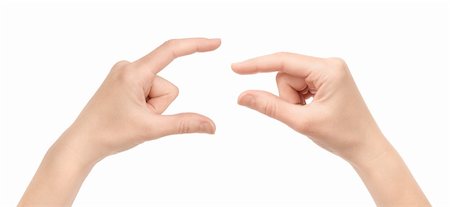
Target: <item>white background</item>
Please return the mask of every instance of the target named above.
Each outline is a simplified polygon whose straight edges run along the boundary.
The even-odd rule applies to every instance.
[[[347,163],[317,146],[308,139],[280,123],[236,104],[238,93],[247,89],[263,89],[276,93],[274,74],[260,74],[252,76],[240,76],[231,72],[230,63],[255,56],[281,51],[287,51],[324,57],[339,56],[346,60],[363,96],[382,130],[406,161],[415,177],[434,206],[450,206],[449,171],[449,95],[449,5],[444,3],[419,3],[285,2],[209,3],[205,2],[131,3],[2,3],[0,11],[0,71],[0,206],[12,206],[16,205],[48,148],[72,122],[103,80],[113,64],[121,59],[134,60],[147,53],[167,39],[198,36],[222,38],[222,45],[217,51],[179,58],[160,74],[180,87],[180,95],[166,114],[190,111],[202,113],[212,118],[218,127],[216,135],[182,135],[168,137],[146,143],[130,150],[105,159],[96,166],[84,183],[75,202],[75,206],[239,206],[374,206],[373,201],[357,175]]]

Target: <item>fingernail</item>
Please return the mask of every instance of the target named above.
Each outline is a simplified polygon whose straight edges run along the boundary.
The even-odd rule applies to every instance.
[[[239,64],[243,63],[243,61],[239,62],[236,62],[232,63],[232,66],[241,65]]]
[[[200,131],[203,132],[211,134],[214,134],[215,130],[215,128],[212,123],[206,122],[204,122],[200,124]]]
[[[208,40],[215,41],[221,42],[221,39],[219,38],[211,38]]]
[[[232,63],[231,66],[231,68],[234,72],[239,73],[238,68],[241,66],[239,65],[243,62],[235,62],[237,63]]]
[[[245,94],[241,96],[238,101],[238,104],[246,106],[253,106],[255,102],[255,97],[253,95],[249,94]]]

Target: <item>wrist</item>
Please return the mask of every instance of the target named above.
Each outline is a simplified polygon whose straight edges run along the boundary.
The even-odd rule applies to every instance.
[[[377,205],[378,206],[430,206],[429,202],[414,179],[401,157],[390,143],[383,136],[379,141],[372,146],[374,150],[372,155],[364,158],[365,159],[357,159],[349,160],[349,162],[358,174],[368,189]]]
[[[345,160],[355,167],[367,165],[376,161],[388,155],[396,154],[395,150],[376,125],[367,129],[364,135],[360,137],[361,142],[353,148],[354,149],[349,150],[348,156],[343,157]]]
[[[401,159],[393,146],[383,137],[383,140],[378,143],[374,144],[371,149],[368,149],[364,154],[365,156],[353,158],[354,159],[347,160],[352,167],[357,171],[371,172],[383,168],[383,165],[390,161],[397,160]]]
[[[55,156],[60,158],[57,158],[63,162],[71,163],[69,164],[83,170],[89,170],[98,162],[103,159],[92,146],[92,143],[89,142],[89,135],[82,134],[70,128],[63,133],[60,137],[51,147],[48,152],[48,156]]]
[[[43,160],[21,200],[18,206],[30,206],[34,205],[45,206],[69,206],[73,201],[82,183],[89,173],[92,168],[98,161],[93,156],[85,156],[89,153],[85,153],[82,142],[74,134],[67,131],[53,144],[47,152]]]

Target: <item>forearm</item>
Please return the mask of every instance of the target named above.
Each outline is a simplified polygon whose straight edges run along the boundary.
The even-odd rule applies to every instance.
[[[384,148],[377,156],[363,162],[358,161],[354,162],[350,162],[353,167],[362,179],[377,205],[378,206],[430,206],[430,204],[413,177],[403,160],[397,152],[382,135],[377,135],[379,143],[375,145],[379,146],[383,146]]]
[[[55,143],[48,151],[21,200],[18,206],[71,206],[72,203],[83,182],[96,162],[95,160],[87,159],[87,155],[83,145],[77,139],[76,135],[65,133]]]

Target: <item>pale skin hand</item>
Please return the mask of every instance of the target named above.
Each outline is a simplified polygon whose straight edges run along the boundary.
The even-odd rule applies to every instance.
[[[74,199],[83,181],[93,166],[106,156],[129,149],[143,142],[172,134],[201,132],[206,133],[214,133],[215,129],[214,123],[207,117],[197,114],[189,113],[167,116],[160,115],[176,97],[178,92],[176,87],[156,74],[176,57],[213,50],[220,46],[220,40],[196,38],[168,41],[148,55],[132,63],[123,61],[116,64],[100,88],[71,127],[61,136],[49,150],[18,206],[70,206]],[[359,174],[379,206],[429,206],[429,203],[400,157],[384,137],[371,116],[344,62],[339,59],[324,59],[286,53],[278,53],[232,65],[234,71],[243,74],[262,72],[280,71],[277,77],[280,97],[261,91],[249,91],[242,94],[239,99],[239,103],[262,112],[287,124],[294,129],[306,135],[319,145],[347,160]],[[314,96],[313,104],[305,105],[305,99]]]
[[[276,80],[279,91],[279,97],[264,91],[253,90],[244,92],[238,97],[238,103],[265,114],[286,124],[295,130],[307,136],[318,145],[348,161],[358,173],[378,206],[430,206],[430,204],[399,155],[382,134],[364,102],[344,61],[337,58],[319,58],[289,53],[278,53],[251,59],[243,62],[232,64],[232,69],[238,74],[252,74],[262,72],[271,72],[278,71]],[[313,96],[313,100],[310,104],[306,104],[305,100]]]
[[[192,38],[172,40],[166,42],[149,54],[134,62],[121,61],[114,66],[106,79],[75,121],[54,144],[47,153],[21,200],[18,206],[70,206],[75,198],[80,187],[85,178],[96,163],[107,156],[129,149],[146,141],[173,134],[192,133],[215,133],[215,126],[211,119],[199,114],[191,113],[185,113],[174,115],[160,115],[178,95],[177,87],[156,74],[175,58],[197,52],[204,52],[213,50],[219,47],[221,43],[219,39]]]

